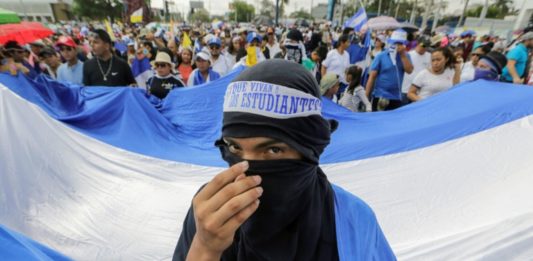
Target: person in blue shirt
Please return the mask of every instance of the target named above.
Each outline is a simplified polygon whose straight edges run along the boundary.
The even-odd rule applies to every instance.
[[[407,34],[404,30],[398,29],[393,32],[390,39],[388,40],[389,48],[378,54],[375,58],[370,68],[370,71],[366,86],[366,96],[372,99],[372,110],[377,111],[379,106],[381,110],[392,110],[402,106],[402,95],[401,91],[404,72],[410,74],[413,70],[413,66],[405,46]]]
[[[507,66],[503,70],[501,80],[505,82],[511,82],[517,84],[523,84],[526,74],[526,70],[528,58],[528,49],[533,49],[533,32],[529,32],[521,36],[520,41],[512,50],[508,52],[507,57]]]
[[[174,261],[189,260],[325,260],[378,260],[383,261],[396,260],[371,208],[360,199],[339,187],[330,183],[319,165],[320,156],[330,141],[331,134],[338,125],[337,121],[324,119],[321,114],[322,104],[318,85],[312,74],[297,63],[281,59],[270,59],[245,70],[228,85],[224,99],[221,137],[215,144],[220,150],[222,158],[230,167],[217,175],[198,191],[193,199],[184,223],[173,257]]]
[[[61,36],[55,46],[60,50],[61,55],[65,60],[66,62],[60,65],[57,72],[57,80],[76,84],[83,85],[83,62],[78,59],[78,55],[77,46],[73,39],[65,36]]]

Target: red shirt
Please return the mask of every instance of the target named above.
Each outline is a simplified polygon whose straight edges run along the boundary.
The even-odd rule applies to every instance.
[[[177,69],[179,72],[182,78],[184,83],[186,84],[188,81],[190,75],[193,70],[192,65],[188,65],[180,64]]]

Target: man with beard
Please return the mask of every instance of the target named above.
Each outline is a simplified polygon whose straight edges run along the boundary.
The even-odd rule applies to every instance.
[[[242,72],[227,88],[223,108],[222,137],[215,143],[220,149],[222,157],[231,167],[216,176],[197,193],[186,217],[173,260],[396,260],[381,230],[371,209],[360,199],[339,187],[331,184],[319,166],[319,157],[330,141],[330,135],[338,125],[336,121],[324,119],[321,115],[321,104],[319,88],[314,77],[299,64],[279,59],[273,59],[261,63]]]

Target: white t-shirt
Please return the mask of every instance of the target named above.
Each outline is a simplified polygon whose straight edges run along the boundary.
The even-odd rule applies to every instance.
[[[415,51],[417,50],[412,50],[408,52],[408,53],[411,59],[412,64],[413,66],[413,70],[411,74],[405,73],[404,72],[404,76],[402,86],[402,93],[407,93],[415,77],[423,70],[430,67],[431,63],[431,54],[428,52],[426,52],[422,55]]]
[[[430,72],[429,69],[422,70],[419,74],[417,74],[412,84],[419,88],[418,95],[422,99],[429,97],[443,91],[447,90],[453,86],[453,79],[455,71],[454,69],[446,68],[442,74],[436,75]]]
[[[278,42],[275,40],[273,45],[271,45],[268,43],[267,42],[266,46],[269,50],[269,53],[270,59],[274,58],[276,54],[281,53],[279,52],[283,52],[282,51]]]
[[[462,70],[460,81],[460,82],[464,82],[474,80],[475,68],[471,61],[468,62],[463,65]]]
[[[347,84],[345,77],[345,71],[350,65],[350,59],[349,55],[347,51],[343,51],[343,55],[339,54],[338,50],[336,49],[332,49],[334,50],[329,51],[326,58],[323,62],[322,65],[326,67],[328,72],[334,73],[338,75],[339,77],[340,82]]]
[[[227,57],[221,53],[215,62],[211,56],[211,66],[213,70],[214,71],[220,74],[220,76],[224,76],[226,74],[232,69],[232,65],[230,65],[230,63]]]
[[[344,94],[339,101],[339,104],[345,107],[354,112],[358,112],[360,103],[364,104],[366,108],[365,112],[370,112],[372,108],[371,109],[371,104],[368,99],[366,95],[365,91],[362,86],[359,86],[354,89],[354,93],[353,95],[348,92],[348,88],[344,93]]]

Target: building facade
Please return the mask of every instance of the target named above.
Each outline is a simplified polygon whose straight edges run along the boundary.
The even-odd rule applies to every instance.
[[[66,21],[74,19],[71,9],[72,4],[72,0],[5,0],[1,0],[0,3],[1,8],[16,12],[22,20],[45,22],[51,22]]]

